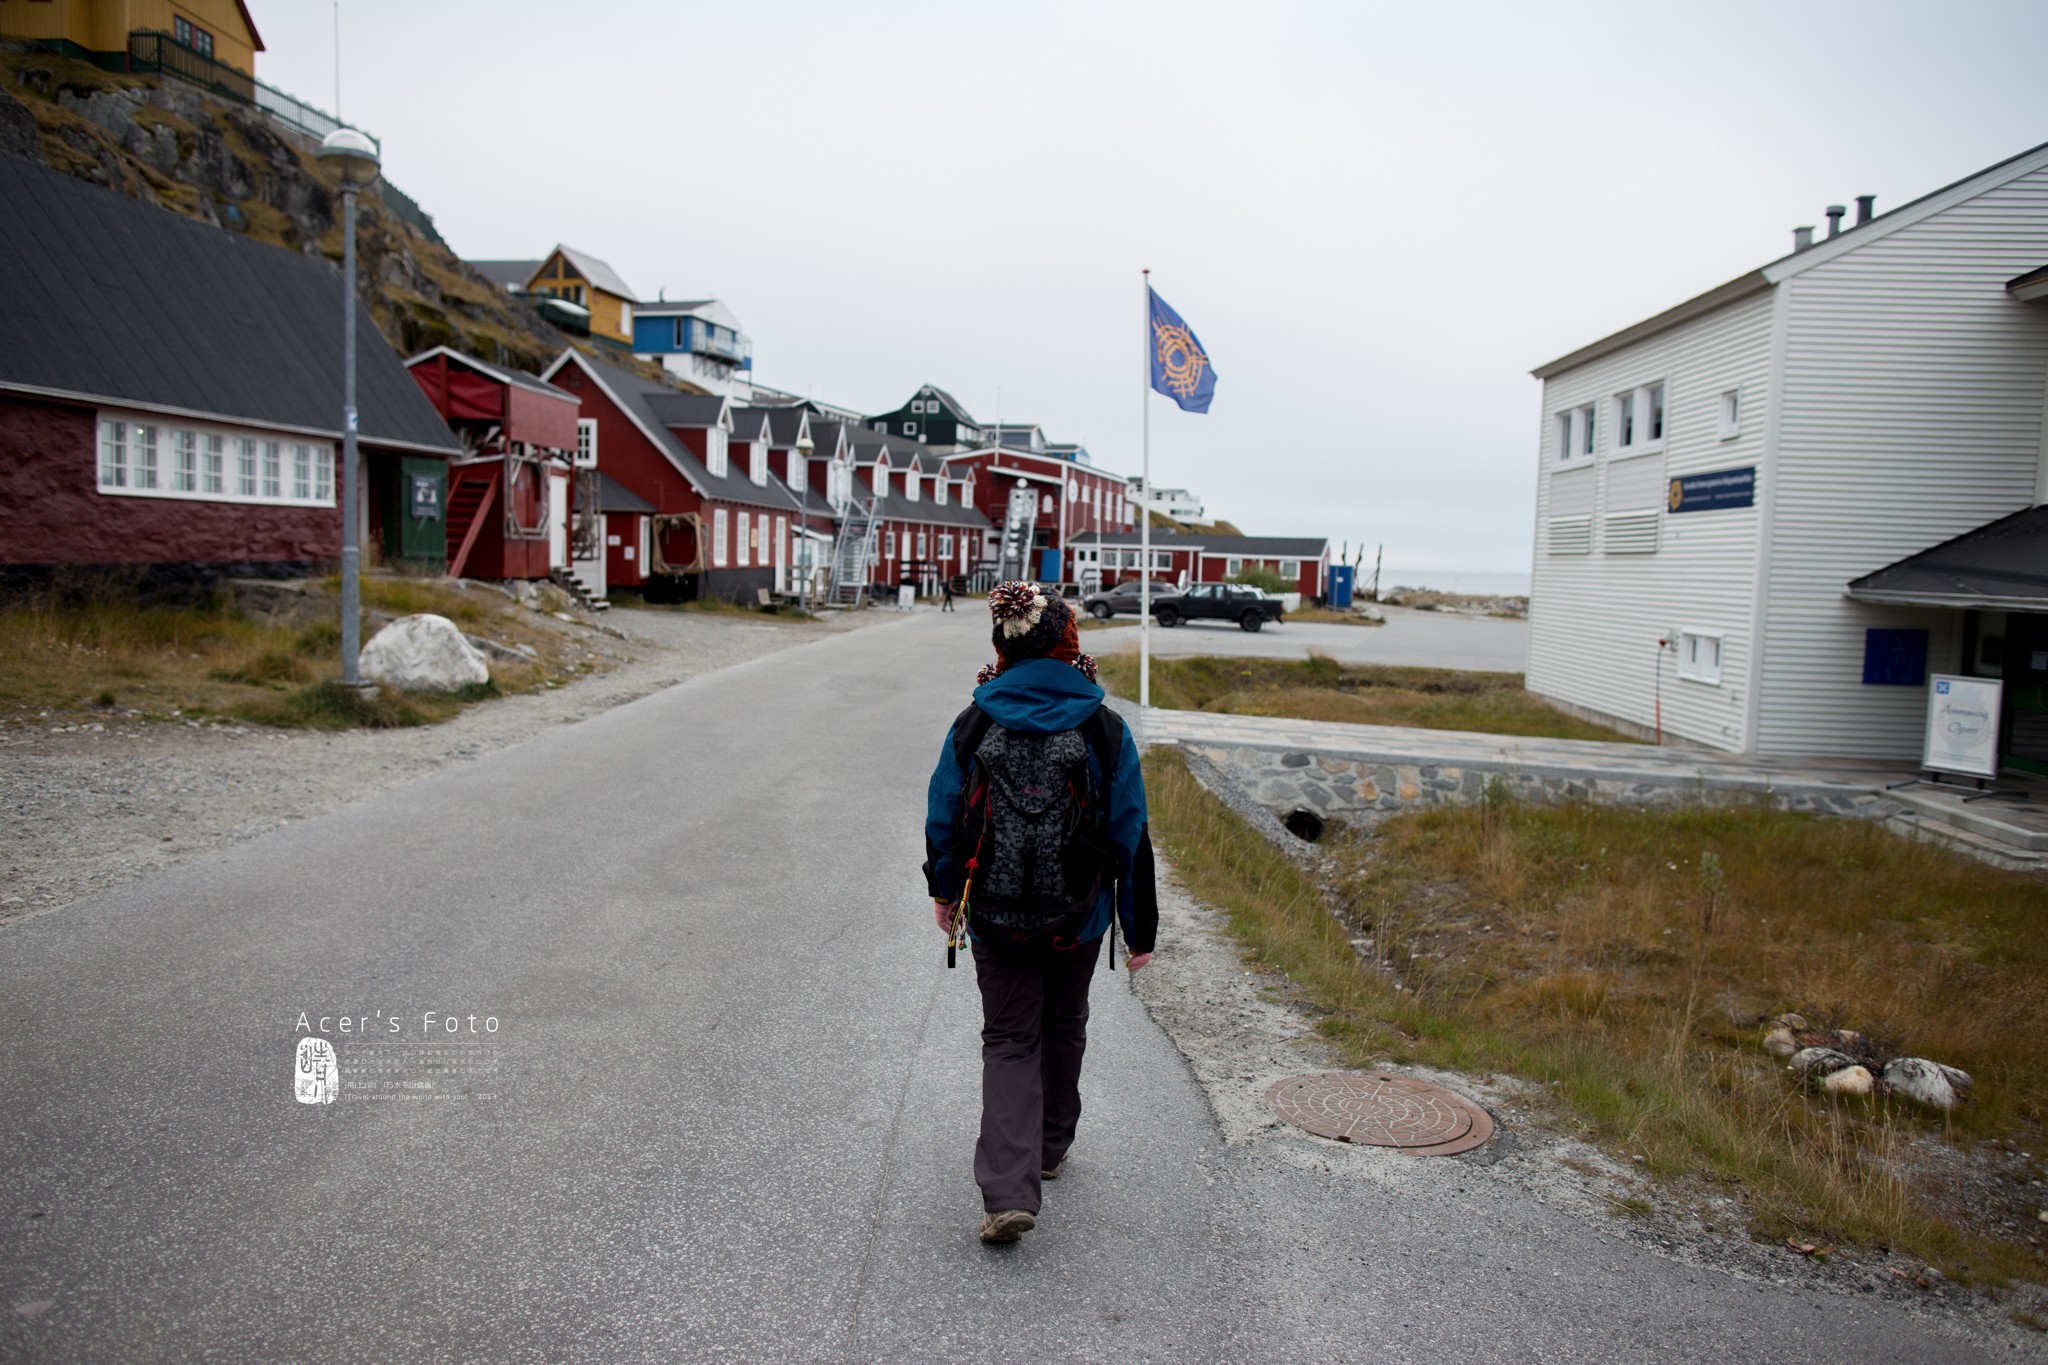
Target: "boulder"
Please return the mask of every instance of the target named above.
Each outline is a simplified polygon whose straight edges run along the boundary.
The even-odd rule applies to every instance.
[[[1862,1065],[1853,1065],[1828,1073],[1823,1082],[1823,1088],[1827,1093],[1860,1096],[1870,1095],[1874,1089],[1874,1079],[1870,1071]]]
[[[1811,1080],[1818,1080],[1840,1070],[1856,1065],[1854,1058],[1833,1049],[1822,1047],[1808,1047],[1797,1052],[1790,1059],[1789,1068]]]
[[[1887,1062],[1881,1071],[1881,1081],[1888,1092],[1929,1107],[1946,1111],[1954,1108],[1970,1095],[1974,1082],[1968,1073],[1924,1058],[1902,1057]]]
[[[1791,1029],[1783,1027],[1771,1029],[1765,1036],[1762,1043],[1764,1050],[1775,1056],[1788,1058],[1800,1049]]]
[[[1788,1012],[1780,1015],[1771,1021],[1774,1026],[1780,1027],[1792,1030],[1806,1030],[1810,1025],[1803,1015],[1792,1012]]]
[[[360,664],[363,677],[404,690],[451,692],[488,682],[491,674],[481,654],[467,641],[459,628],[447,618],[432,613],[406,616],[387,624],[361,651]]]

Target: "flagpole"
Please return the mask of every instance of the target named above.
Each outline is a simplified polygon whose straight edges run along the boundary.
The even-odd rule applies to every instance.
[[[1152,354],[1149,267],[1142,271],[1145,294],[1145,359],[1141,405],[1141,475],[1143,494],[1141,501],[1141,553],[1139,569],[1141,586],[1140,685],[1140,707],[1149,706],[1149,635],[1151,624],[1150,597],[1150,517],[1154,497],[1149,465],[1149,397],[1151,389]]]

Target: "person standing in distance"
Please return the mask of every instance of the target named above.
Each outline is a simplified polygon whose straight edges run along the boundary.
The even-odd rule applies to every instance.
[[[1081,1114],[1079,1081],[1086,1042],[1088,990],[1106,935],[1115,966],[1115,928],[1120,925],[1132,973],[1151,961],[1158,927],[1155,876],[1139,752],[1126,724],[1104,705],[1094,660],[1079,651],[1077,623],[1069,604],[1029,583],[1000,583],[989,595],[996,661],[980,670],[973,701],[950,728],[928,788],[926,879],[937,925],[952,941],[964,933],[971,947],[983,1004],[983,1112],[973,1165],[986,1210],[978,1232],[984,1243],[1012,1243],[1037,1224],[1044,1181],[1060,1177]]]

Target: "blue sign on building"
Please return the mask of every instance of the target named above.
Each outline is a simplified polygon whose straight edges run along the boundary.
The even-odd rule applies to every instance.
[[[1929,633],[1926,629],[1871,628],[1866,630],[1863,678],[1864,685],[1920,687],[1925,683]]]
[[[1668,496],[1669,511],[1674,514],[1750,507],[1754,505],[1756,467],[1745,467],[1677,477],[1670,480]]]

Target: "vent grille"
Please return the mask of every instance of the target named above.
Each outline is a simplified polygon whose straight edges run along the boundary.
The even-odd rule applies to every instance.
[[[1590,555],[1592,535],[1592,518],[1588,516],[1553,517],[1549,523],[1548,550],[1551,555]]]
[[[1605,552],[1612,554],[1648,554],[1657,551],[1661,513],[1655,510],[1609,514],[1605,519],[1603,543]]]

